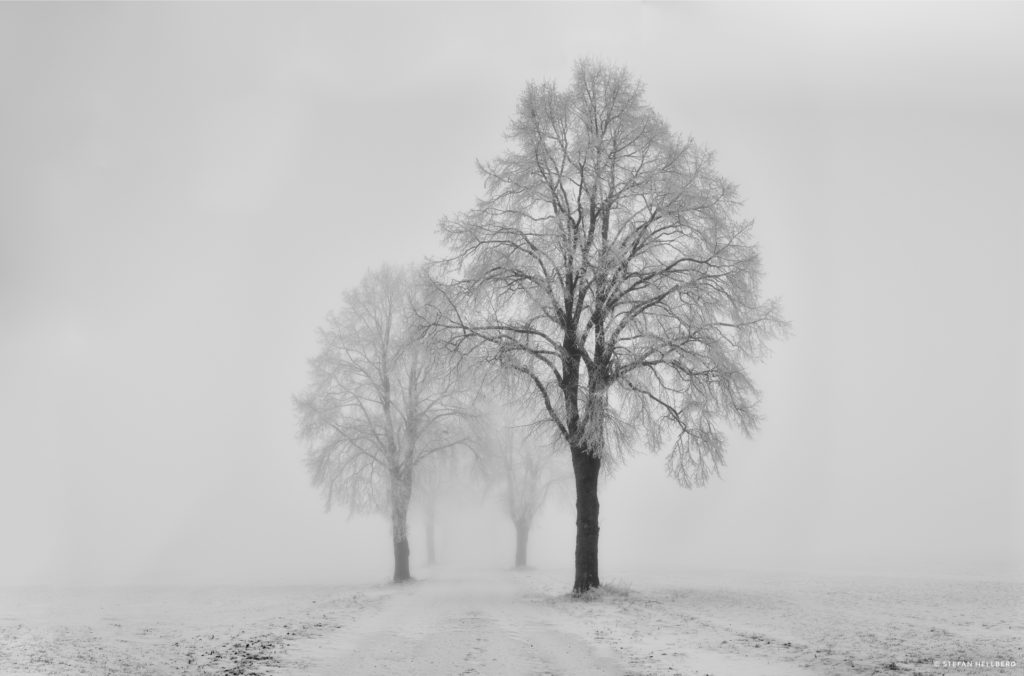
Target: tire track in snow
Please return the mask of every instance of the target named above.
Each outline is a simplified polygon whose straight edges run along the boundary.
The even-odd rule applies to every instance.
[[[454,578],[437,578],[398,587],[376,615],[367,620],[312,639],[291,644],[277,674],[361,674],[366,676],[400,674],[456,674],[467,676],[499,674],[549,676],[568,674],[622,675],[625,670],[612,655],[575,634],[563,632],[545,618],[545,609],[527,600],[512,573],[493,573]]]

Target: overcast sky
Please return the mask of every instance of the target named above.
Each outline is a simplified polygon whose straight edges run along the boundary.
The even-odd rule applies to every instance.
[[[290,398],[304,387],[316,326],[369,267],[439,253],[435,225],[442,214],[469,207],[483,188],[473,163],[498,154],[519,94],[528,80],[568,80],[574,59],[588,55],[626,66],[647,83],[647,98],[675,130],[717,150],[720,171],[740,185],[763,253],[767,293],[780,297],[794,332],[756,372],[764,397],[762,430],[751,440],[735,437],[721,479],[688,492],[664,476],[660,458],[640,455],[602,488],[602,563],[604,576],[620,577],[645,565],[1004,575],[1024,572],[1024,358],[1022,250],[1024,227],[1024,4],[386,4],[0,4],[0,583],[319,582],[389,577],[389,531],[384,519],[327,514],[306,476]],[[571,566],[573,516],[565,505],[549,511],[534,532],[537,565]],[[449,515],[445,557],[482,555],[468,536],[494,532]]]

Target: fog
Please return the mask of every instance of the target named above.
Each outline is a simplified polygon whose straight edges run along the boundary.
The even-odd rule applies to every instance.
[[[305,469],[291,398],[305,387],[317,326],[370,267],[441,253],[435,226],[441,215],[468,208],[483,189],[473,163],[499,154],[506,125],[527,80],[568,80],[574,59],[592,55],[627,67],[647,84],[647,100],[675,129],[716,150],[721,173],[739,184],[763,254],[766,295],[779,297],[793,331],[754,372],[763,395],[761,430],[750,439],[734,434],[720,478],[689,492],[664,475],[662,458],[641,451],[602,485],[601,574],[610,580],[640,568],[744,568],[998,576],[1024,574],[1022,273],[1024,68],[1020,4],[571,5],[8,4],[0,13],[0,584],[101,584],[316,583],[389,578],[391,533],[384,517],[327,512]],[[514,527],[492,501],[443,505],[438,522],[440,560],[489,567],[512,566]],[[571,497],[555,497],[532,530],[531,563],[538,567],[571,567],[574,529]],[[421,520],[411,520],[413,576],[424,564]]]

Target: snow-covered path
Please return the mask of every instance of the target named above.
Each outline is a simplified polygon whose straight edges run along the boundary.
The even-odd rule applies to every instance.
[[[378,613],[355,626],[342,626],[331,632],[292,643],[280,669],[280,674],[517,674],[623,674],[626,670],[617,662],[610,648],[597,646],[552,624],[549,610],[528,600],[515,574],[463,575],[442,576],[401,587],[401,593],[392,595]]]
[[[475,570],[440,567],[419,571],[423,579],[406,585],[380,583],[329,587],[0,588],[0,676],[181,676],[265,676],[395,674],[616,674],[639,676],[868,676],[896,673],[918,676],[952,676],[965,673],[1024,675],[1024,583],[1018,581],[885,578],[792,574],[682,571],[662,574],[633,572],[621,582],[609,575],[601,592],[586,600],[569,598],[572,570],[548,571]],[[1012,667],[962,667],[960,661],[1013,661]]]

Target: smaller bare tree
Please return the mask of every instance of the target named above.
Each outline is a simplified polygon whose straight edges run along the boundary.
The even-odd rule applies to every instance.
[[[390,512],[394,547],[394,581],[410,580],[407,516],[417,469],[430,458],[457,445],[462,394],[453,364],[441,353],[428,347],[416,325],[416,310],[423,301],[419,278],[413,268],[383,267],[367,275],[358,287],[346,293],[341,309],[328,316],[326,326],[320,330],[320,353],[310,361],[311,384],[305,393],[295,399],[302,437],[308,442],[307,464],[314,484],[322,490],[328,507],[340,500],[353,512]]]
[[[474,446],[477,450],[477,461],[488,485],[500,486],[501,501],[516,530],[515,567],[526,567],[529,536],[535,517],[543,507],[552,488],[570,478],[568,463],[560,458],[558,440],[548,438],[535,422],[536,418],[523,409],[504,402],[500,404],[492,404],[474,419],[473,430]]]
[[[415,492],[414,505],[422,515],[424,520],[428,566],[436,565],[437,561],[436,528],[439,510],[444,499],[456,489],[464,474],[457,453],[451,450],[435,454],[422,463],[417,472],[415,479]]]

